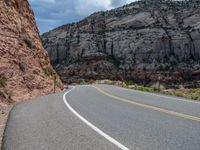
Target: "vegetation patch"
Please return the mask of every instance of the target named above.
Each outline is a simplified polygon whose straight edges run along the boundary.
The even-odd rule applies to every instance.
[[[152,87],[139,86],[135,86],[135,87],[130,88],[132,89],[146,92],[154,92],[154,88]]]
[[[128,88],[129,85],[133,85],[133,81],[131,80],[125,80],[124,83]]]
[[[133,80],[124,80],[123,82],[121,81],[101,80],[103,81],[99,81],[96,83],[102,84],[106,84],[119,86],[124,87],[131,89],[136,90],[147,92],[158,93],[158,92],[162,94],[170,95],[174,96],[181,97],[194,100],[200,100],[200,88],[184,88],[184,86],[183,85],[175,84],[172,86],[175,88],[170,87],[170,88],[166,85],[164,85],[160,83],[153,83],[146,86],[142,85],[135,84]]]
[[[54,81],[55,79],[56,86],[61,88],[62,87],[62,83],[59,76],[57,75],[56,74]]]
[[[32,48],[36,45],[35,44],[34,42],[29,35],[24,33],[20,33],[20,36],[22,40],[26,43],[27,47]]]
[[[2,88],[6,86],[6,81],[7,81],[5,76],[4,75],[0,75],[0,88]]]
[[[52,76],[54,74],[54,70],[53,72],[52,68],[48,67],[47,67],[43,68],[43,70],[44,74],[48,76]]]
[[[5,89],[0,89],[0,97],[5,98],[6,100],[10,100],[7,102],[9,102],[13,101],[11,99],[12,93],[7,90],[4,88]]]
[[[172,90],[172,89],[168,90],[164,90],[160,92],[163,94],[165,94],[175,96],[182,97],[195,100],[200,100],[200,88],[197,88],[193,89],[176,89]]]

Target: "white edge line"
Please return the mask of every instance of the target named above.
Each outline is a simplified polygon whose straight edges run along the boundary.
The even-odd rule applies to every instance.
[[[71,112],[75,115],[82,121],[95,131],[102,136],[112,143],[118,147],[123,150],[130,150],[130,149],[126,147],[111,137],[102,131],[87,120],[83,117],[71,107],[66,99],[66,95],[70,92],[76,88],[74,86],[72,89],[66,92],[63,96],[63,100],[65,104]]]

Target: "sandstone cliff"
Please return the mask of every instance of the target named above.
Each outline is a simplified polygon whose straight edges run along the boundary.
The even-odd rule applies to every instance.
[[[43,48],[40,39],[35,21],[33,12],[27,0],[1,0],[0,3],[0,104],[7,103],[14,101],[20,101],[31,98],[37,96],[47,94],[53,92],[53,80],[52,76],[55,72],[50,65],[47,52]],[[59,85],[62,89],[62,85],[60,82]],[[56,89],[60,91],[60,88]]]
[[[143,82],[147,83],[151,81],[157,81],[160,77],[163,82],[179,82],[191,80],[200,80],[200,2],[195,0],[184,1],[150,0],[142,0],[119,8],[104,12],[99,12],[95,13],[81,21],[76,23],[64,25],[49,32],[42,35],[43,44],[49,54],[52,63],[65,82],[73,82],[82,79],[132,79],[139,82]]]

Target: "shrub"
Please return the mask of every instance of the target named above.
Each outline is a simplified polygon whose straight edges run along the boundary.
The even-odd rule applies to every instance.
[[[94,84],[95,82],[95,80],[90,80],[89,79],[88,84]]]
[[[200,97],[197,96],[197,95],[193,95],[189,97],[194,100],[198,100],[199,99],[200,101],[199,97],[200,99]]]
[[[12,93],[8,91],[5,89],[1,89],[0,92],[0,97],[2,97],[6,99],[7,100],[11,100]]]
[[[6,80],[5,76],[1,75],[0,76],[0,88],[3,87],[7,86],[6,85]]]
[[[59,88],[63,89],[62,81],[61,81],[60,77],[56,74],[51,77],[52,79],[53,80],[54,80],[55,87],[59,87]]]
[[[34,47],[34,43],[32,39],[29,37],[25,37],[24,40],[26,44],[29,48],[33,48]]]
[[[131,80],[125,80],[124,82],[126,86],[132,85],[133,83],[133,81]]]
[[[20,32],[19,35],[21,39],[22,40],[26,43],[27,47],[32,48],[36,45],[35,44],[34,42],[28,34],[24,31],[22,32]]]
[[[52,76],[54,72],[53,71],[50,67],[45,67],[44,69],[43,67],[44,74],[48,76]]]
[[[191,89],[189,90],[175,90],[171,91],[173,90],[167,91],[161,91],[162,94],[172,95],[175,96],[187,98],[195,100],[200,100],[200,93],[197,92],[200,92],[200,89]]]
[[[154,89],[151,87],[137,86],[132,89],[143,91],[146,92],[154,92]]]
[[[170,91],[172,90],[168,91],[161,91],[161,94],[171,95],[174,96],[180,96],[180,94],[179,94],[175,91]]]
[[[160,82],[158,82],[154,84],[150,87],[153,88],[154,91],[157,91],[165,89],[164,85],[160,84],[158,83]]]
[[[174,92],[174,95],[178,97],[184,97],[186,96],[182,93],[178,92]]]

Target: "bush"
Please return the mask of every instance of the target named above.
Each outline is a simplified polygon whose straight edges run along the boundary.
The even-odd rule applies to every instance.
[[[63,87],[62,82],[60,78],[57,74],[52,76],[52,80],[54,80],[54,82],[55,86],[60,88],[63,89]]]
[[[200,100],[200,96],[199,98],[197,95],[192,95],[190,98],[194,100]]]
[[[11,100],[12,93],[8,91],[5,89],[1,89],[0,92],[0,97],[2,97],[6,99],[7,100]]]
[[[52,76],[54,72],[53,71],[50,67],[45,67],[44,69],[43,67],[44,74],[48,76]]]
[[[24,40],[26,44],[29,48],[33,48],[34,47],[34,43],[31,38],[26,37],[25,39],[24,37]]]
[[[25,30],[23,34],[23,32],[19,33],[20,38],[26,43],[27,47],[32,48],[36,45],[35,44],[33,40],[31,38],[26,32],[25,34]]]
[[[125,80],[124,82],[126,86],[132,85],[133,83],[133,81],[131,80]]]
[[[154,92],[154,89],[151,87],[137,86],[132,89],[143,91],[146,92]]]
[[[0,75],[0,88],[3,87],[7,86],[6,85],[6,78],[2,75]]]
[[[179,90],[174,90],[172,91],[173,90],[167,91],[161,91],[162,94],[172,95],[175,96],[187,98],[195,100],[200,100],[200,89],[198,88],[196,89],[188,89],[190,90],[186,89],[182,90],[178,89]]]
[[[173,90],[174,91],[161,91],[161,94],[171,95],[174,96],[183,97],[183,95]]]
[[[154,91],[158,91],[163,90],[165,89],[164,85],[160,84],[159,86],[159,82],[158,82],[154,84],[150,87],[153,88]]]

